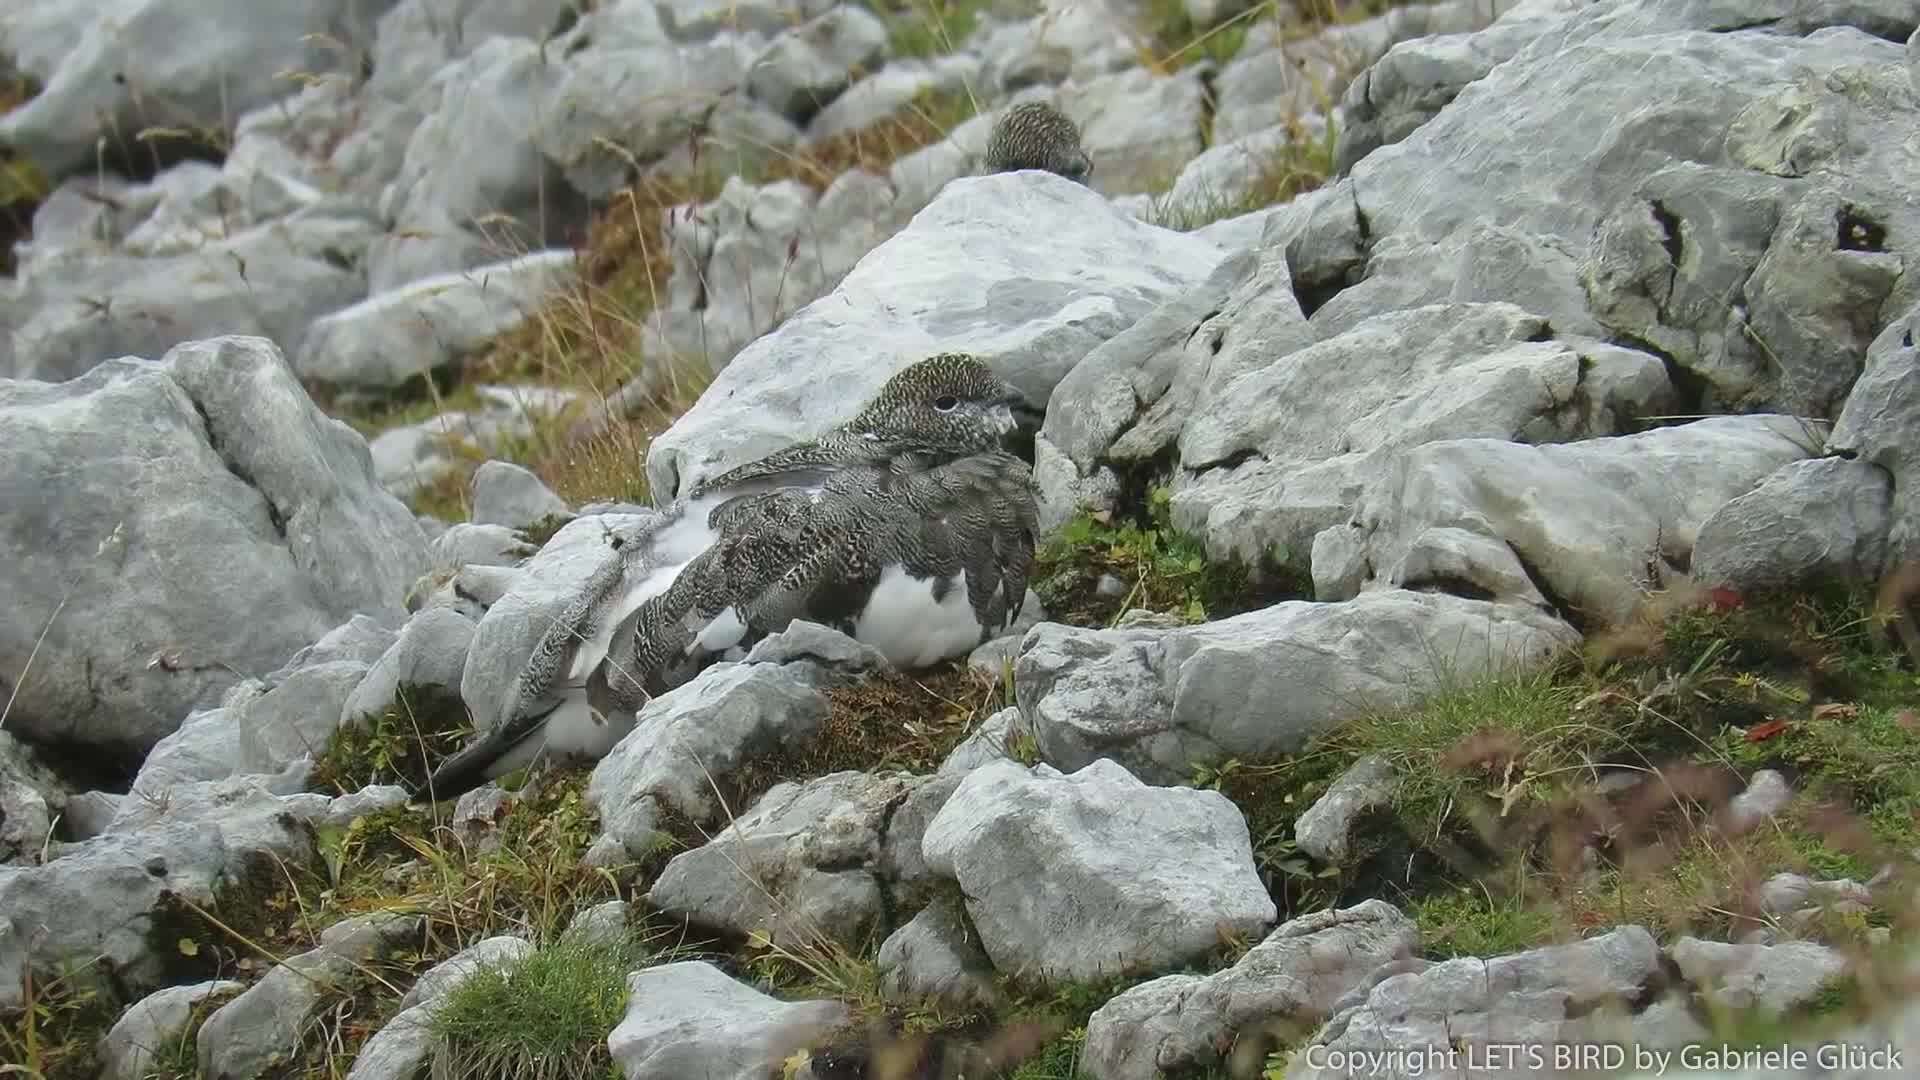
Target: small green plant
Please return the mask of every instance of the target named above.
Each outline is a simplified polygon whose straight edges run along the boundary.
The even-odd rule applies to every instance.
[[[94,1047],[118,1016],[116,1002],[104,995],[80,969],[66,968],[48,978],[30,965],[23,970],[24,1005],[17,1014],[0,1020],[0,1058],[37,1080],[90,1080],[99,1073]]]
[[[393,707],[337,728],[316,761],[313,776],[315,789],[331,794],[349,794],[375,784],[399,784],[411,791],[425,791],[428,776],[441,760],[458,750],[473,731],[471,720],[458,694],[441,687],[402,685]]]
[[[432,1018],[432,1029],[443,1042],[441,1075],[462,1080],[602,1080],[619,1075],[608,1056],[606,1039],[623,1015],[627,999],[626,976],[646,963],[648,954],[640,942],[628,937],[608,943],[570,934],[532,952],[512,966],[485,966],[448,993]]]
[[[1034,587],[1054,620],[1082,626],[1111,626],[1128,611],[1136,609],[1173,614],[1185,622],[1196,623],[1252,609],[1271,594],[1255,586],[1250,569],[1237,563],[1208,562],[1203,542],[1171,527],[1170,491],[1158,487],[1149,494],[1146,521],[1135,523],[1108,515],[1080,514],[1036,553]]]

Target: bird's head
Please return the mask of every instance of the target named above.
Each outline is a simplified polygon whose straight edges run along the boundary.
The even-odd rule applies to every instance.
[[[963,353],[943,353],[918,361],[893,376],[846,427],[851,432],[891,441],[919,443],[965,451],[983,450],[1002,445],[1035,412],[1022,394],[979,359]]]

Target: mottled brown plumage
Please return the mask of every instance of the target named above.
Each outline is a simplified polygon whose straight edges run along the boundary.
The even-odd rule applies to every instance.
[[[985,157],[985,166],[990,173],[1030,169],[1044,170],[1084,183],[1091,174],[1094,165],[1081,146],[1081,135],[1076,125],[1056,108],[1044,102],[1032,101],[1010,105],[997,120],[991,132]]]
[[[618,539],[619,545],[536,647],[500,725],[438,769],[432,785],[441,799],[480,782],[518,744],[530,743],[564,701],[591,700],[594,718],[629,717],[648,697],[686,682],[715,659],[803,618],[840,628],[905,663],[970,647],[1010,623],[1024,598],[1035,542],[1036,514],[1028,464],[1003,450],[1021,396],[980,361],[964,354],[940,354],[912,365],[890,379],[853,419],[816,440],[780,451],[696,485],[669,513]],[[933,614],[947,618],[945,636],[918,637],[911,603],[931,600]],[[905,615],[875,616],[874,598],[909,602]],[[577,652],[594,639],[607,643],[604,657]],[[964,587],[964,610],[952,592]]]

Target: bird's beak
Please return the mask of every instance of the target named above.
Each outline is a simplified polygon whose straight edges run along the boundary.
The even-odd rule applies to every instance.
[[[1010,409],[1022,426],[1031,426],[1037,428],[1044,419],[1044,407],[1032,405],[1024,394],[1016,390],[1011,390],[1002,400]]]

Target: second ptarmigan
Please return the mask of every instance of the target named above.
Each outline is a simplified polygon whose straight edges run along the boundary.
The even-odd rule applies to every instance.
[[[717,659],[801,618],[832,626],[877,649],[896,667],[921,667],[965,653],[1007,627],[1018,614],[1026,589],[1036,538],[1036,510],[1029,465],[1007,449],[1025,398],[976,357],[948,352],[919,361],[892,377],[852,420],[815,441],[791,447],[699,484],[668,511],[615,540],[615,550],[543,636],[494,725],[436,769],[427,789],[435,799],[447,799],[541,757],[601,757],[631,729],[638,709],[649,698],[684,683]]]

